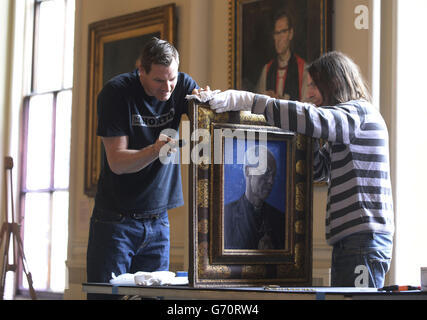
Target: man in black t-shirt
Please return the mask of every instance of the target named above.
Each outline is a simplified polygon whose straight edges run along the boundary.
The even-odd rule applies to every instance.
[[[168,42],[154,38],[147,43],[142,52],[138,69],[132,72],[119,75],[110,80],[98,95],[98,123],[97,134],[101,137],[105,152],[103,167],[100,174],[94,208],[91,221],[87,254],[87,281],[106,283],[115,275],[140,271],[163,271],[169,269],[169,226],[167,210],[183,205],[180,166],[177,161],[162,162],[159,156],[165,144],[174,145],[176,137],[164,132],[177,132],[182,114],[188,112],[188,104],[184,97],[188,94],[198,93],[199,85],[187,74],[178,72],[179,55],[176,49]],[[169,157],[179,157],[179,148],[169,148]]]

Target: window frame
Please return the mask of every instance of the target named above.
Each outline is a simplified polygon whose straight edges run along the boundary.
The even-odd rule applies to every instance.
[[[69,192],[69,182],[67,187],[55,187],[55,157],[57,121],[58,96],[63,92],[73,91],[72,87],[65,87],[65,51],[62,56],[61,81],[61,86],[52,90],[41,91],[37,89],[36,77],[37,69],[37,60],[39,36],[40,10],[42,3],[54,0],[32,0],[32,35],[28,41],[31,52],[28,58],[31,62],[30,74],[24,75],[27,80],[29,92],[22,97],[22,110],[20,124],[20,128],[21,135],[19,143],[19,166],[17,206],[18,222],[21,223],[21,238],[25,247],[24,231],[25,233],[25,200],[27,195],[31,193],[47,193],[49,196],[49,206],[51,209],[49,213],[50,226],[49,231],[48,258],[46,289],[36,289],[38,293],[47,294],[53,297],[58,297],[63,294],[53,290],[51,281],[52,249],[52,236],[53,230],[52,226],[53,210],[53,200],[55,192]],[[48,188],[27,188],[28,149],[30,101],[33,97],[52,94],[52,117],[49,123],[52,127],[50,165],[50,179]],[[28,290],[24,285],[26,280],[23,274],[23,269],[22,262],[18,260],[18,266],[15,278],[15,293],[24,296],[29,295]],[[63,47],[65,48],[67,41],[73,41],[73,39],[67,39],[68,16],[67,14],[68,2],[73,0],[64,0],[64,14],[63,29],[64,33],[63,42]],[[72,102],[69,107],[72,108]],[[71,126],[71,117],[70,119],[70,128]]]

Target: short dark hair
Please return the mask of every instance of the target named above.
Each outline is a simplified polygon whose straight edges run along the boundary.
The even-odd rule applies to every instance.
[[[167,41],[152,37],[145,45],[139,57],[140,63],[146,73],[150,73],[152,64],[158,64],[166,66],[170,66],[173,60],[175,60],[179,66],[179,54],[176,48],[171,44]]]
[[[360,71],[360,69],[354,61],[343,53],[337,51],[333,51],[325,54],[310,64],[308,68],[308,71],[310,75],[322,96],[324,105],[330,105],[330,106],[354,100],[358,100],[362,99],[371,102],[371,97],[365,81]]]

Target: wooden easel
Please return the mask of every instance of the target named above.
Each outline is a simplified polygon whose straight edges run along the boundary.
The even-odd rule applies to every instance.
[[[20,234],[20,224],[15,222],[15,218],[13,200],[12,174],[13,160],[11,157],[5,157],[5,175],[4,179],[5,197],[5,219],[0,232],[0,250],[2,247],[3,239],[5,236],[5,242],[1,272],[0,296],[0,300],[3,300],[5,287],[6,277],[7,272],[10,271],[16,272],[18,265],[18,259],[22,264],[24,272],[28,281],[30,297],[34,300],[37,299],[35,291],[33,287],[33,283],[31,274],[28,270],[25,255],[23,249],[23,245]],[[9,172],[10,183],[11,215],[12,222],[9,222],[9,216],[8,212],[9,208],[8,203],[8,191],[7,176]],[[11,242],[13,247],[13,263],[9,264],[9,249]]]

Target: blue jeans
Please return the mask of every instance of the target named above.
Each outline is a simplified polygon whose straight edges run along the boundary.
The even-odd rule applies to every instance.
[[[109,283],[113,272],[116,276],[126,273],[134,273],[140,271],[152,272],[155,271],[165,271],[169,270],[169,262],[170,240],[169,223],[167,211],[159,214],[139,216],[126,216],[118,213],[95,208],[90,222],[89,239],[87,253],[87,282],[105,283]]]
[[[380,288],[384,286],[384,278],[389,269],[392,256],[393,236],[389,234],[371,233],[359,233],[349,236],[334,244],[333,246],[331,276],[331,287],[373,287]]]

